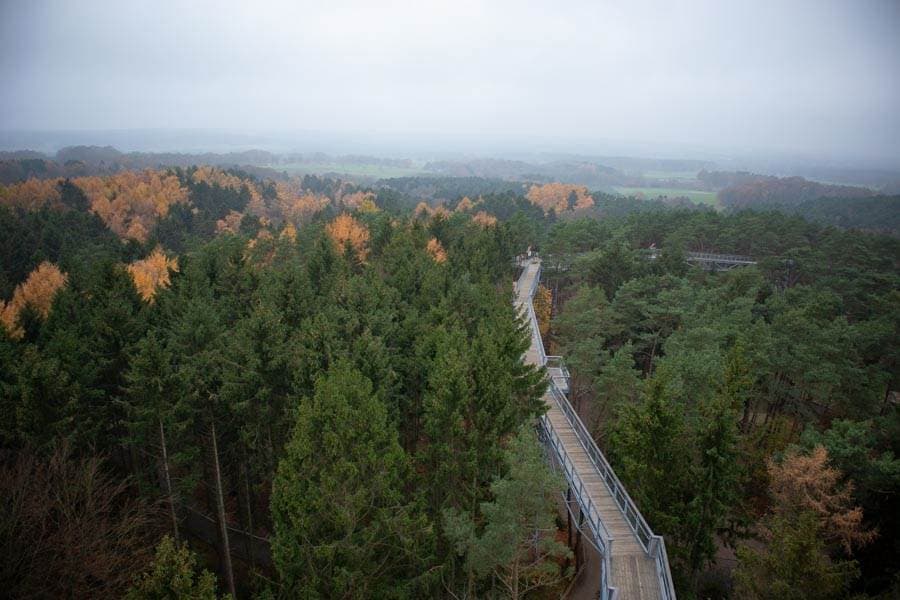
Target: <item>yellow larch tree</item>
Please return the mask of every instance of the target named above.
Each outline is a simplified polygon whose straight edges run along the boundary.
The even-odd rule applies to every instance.
[[[284,220],[300,224],[308,223],[314,215],[329,205],[329,198],[301,190],[298,183],[294,182],[287,183],[279,182],[276,186],[276,201],[278,210]]]
[[[380,210],[376,204],[373,195],[364,199],[360,204],[357,211],[363,213],[376,213]]]
[[[83,190],[91,203],[91,209],[106,223],[109,228],[121,237],[134,239],[143,242],[156,222],[167,215],[170,207],[175,204],[188,202],[188,191],[181,185],[177,176],[160,171],[147,170],[142,172],[125,172],[107,177],[86,177],[74,179],[74,183]]]
[[[326,226],[326,231],[340,252],[348,245],[352,248],[358,259],[362,262],[366,260],[369,250],[368,251],[369,232],[365,225],[362,224],[349,214],[344,213],[335,218],[330,224]]]
[[[473,209],[475,205],[469,197],[465,196],[459,201],[456,207],[455,212],[467,212]]]
[[[446,252],[440,242],[437,238],[432,237],[427,244],[426,249],[436,263],[442,263],[446,262],[447,258]]]
[[[179,268],[177,258],[168,258],[159,246],[151,254],[144,259],[136,261],[127,266],[127,270],[131,276],[135,286],[142,298],[147,302],[153,304],[156,295],[160,289],[168,288],[171,283],[170,272],[178,272]]]
[[[279,237],[290,240],[292,242],[296,242],[297,236],[297,232],[296,228],[293,223],[287,222],[283,228],[281,232]]]
[[[31,211],[39,209],[46,205],[56,207],[60,200],[59,186],[60,179],[42,179],[31,178],[25,181],[8,186],[0,195],[0,204],[11,207],[20,208]]]
[[[852,482],[841,483],[844,475],[829,463],[828,452],[824,446],[817,445],[807,454],[789,450],[781,464],[769,460],[768,469],[774,514],[794,518],[801,512],[808,511],[816,515],[824,533],[833,540],[838,541],[848,554],[856,547],[864,546],[875,538],[876,532],[863,528],[863,512],[861,507],[853,505],[853,489]]]
[[[374,202],[375,198],[374,194],[370,192],[357,191],[353,193],[342,196],[341,201],[346,209],[353,211],[358,210],[362,212],[373,212],[377,211],[377,207]]]
[[[472,217],[472,222],[480,226],[485,228],[490,227],[496,225],[497,221],[496,217],[484,211],[480,211]]]
[[[3,324],[9,336],[15,339],[19,339],[25,334],[18,322],[20,314],[26,307],[30,307],[42,319],[46,319],[49,314],[52,304],[57,292],[66,284],[67,276],[55,264],[45,261],[29,274],[26,281],[17,286],[9,303],[0,302],[0,320]]]
[[[223,233],[229,233],[234,234],[238,233],[241,222],[243,218],[243,214],[232,209],[224,218],[217,221],[216,224],[216,232],[220,234]]]
[[[209,185],[216,185],[239,192],[244,186],[253,187],[252,183],[244,180],[234,175],[227,173],[220,169],[210,166],[201,166],[196,169],[192,176],[192,180],[197,183],[205,183]]]
[[[541,284],[537,288],[533,300],[533,305],[536,317],[538,321],[539,329],[542,337],[546,337],[549,333],[550,327],[552,307],[552,293],[548,288]]]
[[[532,185],[526,195],[529,201],[543,209],[546,214],[551,209],[558,213],[568,210],[577,210],[592,207],[594,202],[586,187],[577,185],[558,183],[549,183],[542,185]]]

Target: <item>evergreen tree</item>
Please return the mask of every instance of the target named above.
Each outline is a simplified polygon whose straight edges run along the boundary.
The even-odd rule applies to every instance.
[[[506,476],[495,479],[490,488],[493,499],[479,505],[483,526],[479,527],[473,515],[453,509],[444,510],[444,521],[446,532],[459,554],[464,556],[466,569],[469,574],[485,579],[490,575],[501,583],[503,596],[515,599],[523,598],[532,590],[558,582],[564,576],[559,562],[571,555],[570,549],[556,539],[557,528],[555,523],[556,503],[563,486],[561,478],[549,470],[532,428],[524,425],[512,440],[504,454],[510,471]],[[468,592],[472,593],[472,582],[470,577]]]
[[[125,600],[216,600],[214,575],[208,571],[197,572],[197,557],[184,545],[180,545],[169,536],[164,536],[157,546],[154,559],[149,569],[141,575],[125,595]]]
[[[292,436],[276,474],[271,503],[275,531],[272,547],[275,564],[284,585],[290,594],[307,598],[333,598],[402,597],[412,592],[420,558],[413,555],[418,535],[415,531],[416,518],[404,499],[403,486],[407,468],[406,459],[380,398],[374,395],[372,383],[345,363],[338,363],[316,381],[314,396],[300,403]]]

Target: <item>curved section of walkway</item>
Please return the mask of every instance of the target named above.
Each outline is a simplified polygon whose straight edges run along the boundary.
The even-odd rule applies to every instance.
[[[664,543],[661,537],[654,535],[604,457],[590,437],[565,395],[551,381],[544,395],[548,410],[542,421],[545,439],[553,449],[584,516],[586,528],[594,537],[593,543],[604,556],[596,578],[600,597],[614,600],[675,599]],[[540,260],[534,257],[524,264],[525,270],[516,285],[516,305],[530,323],[532,342],[525,356],[526,363],[542,366],[547,362],[531,301],[540,276]]]

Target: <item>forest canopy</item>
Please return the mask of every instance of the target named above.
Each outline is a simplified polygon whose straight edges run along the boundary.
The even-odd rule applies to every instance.
[[[510,304],[515,256],[532,247],[548,257],[534,305],[548,352],[564,356],[572,374],[570,399],[656,533],[664,534],[678,591],[682,597],[754,597],[822,582],[827,596],[890,593],[898,577],[891,544],[898,531],[898,355],[900,242],[895,238],[827,226],[775,211],[716,212],[606,195],[561,182],[524,187],[475,178],[384,181],[372,188],[325,177],[261,178],[246,171],[209,165],[30,180],[4,187],[0,196],[0,386],[3,489],[13,490],[31,476],[28,496],[8,495],[3,581],[17,598],[56,593],[42,572],[77,572],[77,562],[58,562],[73,529],[100,526],[86,551],[99,567],[79,581],[86,594],[146,597],[176,584],[191,597],[329,597],[336,590],[349,597],[505,596],[512,589],[559,595],[581,560],[556,539],[567,536],[554,504],[565,485],[541,459],[532,425],[543,410],[544,375],[521,361],[530,336]],[[702,271],[684,261],[691,251],[747,254],[757,264],[725,272]],[[48,526],[53,488],[62,484],[90,501]],[[24,563],[15,549],[40,531],[40,551]],[[130,538],[104,548],[103,532],[121,532]],[[88,486],[101,475],[106,504]],[[718,558],[723,550],[738,557],[727,569]]]

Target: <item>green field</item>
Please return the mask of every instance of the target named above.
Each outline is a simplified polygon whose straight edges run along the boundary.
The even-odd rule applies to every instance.
[[[697,171],[677,171],[655,170],[647,170],[640,173],[643,177],[650,179],[661,179],[692,180],[696,180],[697,176]]]
[[[670,198],[679,197],[687,197],[693,202],[699,204],[705,204],[714,207],[718,207],[717,193],[708,191],[671,188],[643,187],[615,187],[614,189],[617,193],[628,196],[635,196],[642,197],[646,199],[654,199],[661,196],[666,196]]]
[[[293,175],[335,173],[343,175],[376,179],[381,178],[400,177],[421,175],[426,172],[417,168],[407,168],[373,164],[351,163],[326,163],[305,162],[301,163],[277,164],[267,166],[278,171],[285,171]]]

